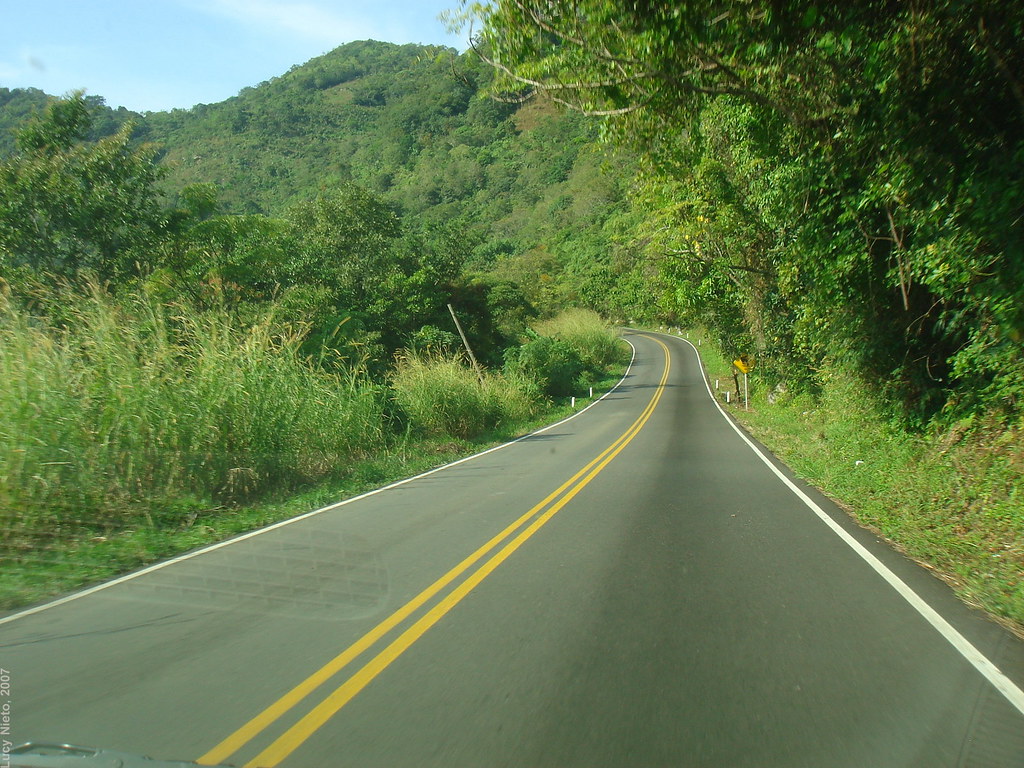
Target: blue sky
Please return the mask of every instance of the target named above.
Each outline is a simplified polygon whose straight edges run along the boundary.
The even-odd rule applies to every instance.
[[[162,110],[218,102],[347,42],[369,38],[398,43],[444,44],[464,50],[464,40],[447,32],[438,16],[443,10],[457,8],[459,0],[0,0],[0,15],[4,29],[0,36],[0,87],[34,87],[58,96],[79,87],[104,98],[110,107],[124,106],[135,111]]]

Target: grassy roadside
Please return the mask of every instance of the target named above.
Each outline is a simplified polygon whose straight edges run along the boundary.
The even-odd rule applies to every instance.
[[[110,519],[61,531],[59,524],[48,542],[34,541],[30,551],[8,552],[0,576],[0,610],[13,610],[103,581],[159,561],[334,503],[492,447],[570,416],[612,388],[621,378],[625,364],[614,364],[593,379],[593,398],[583,390],[573,406],[570,397],[545,400],[542,408],[497,425],[471,437],[454,437],[448,434],[410,434],[391,445],[380,447],[348,462],[342,474],[297,490],[283,490],[267,494],[258,502],[194,508],[184,515],[170,515],[162,520],[154,520],[152,515],[134,513],[112,525]]]
[[[1024,637],[1024,442],[1020,427],[967,423],[921,435],[908,434],[873,408],[865,391],[853,380],[836,378],[827,382],[820,397],[767,390],[754,371],[750,377],[750,411],[733,394],[729,412],[799,475],[834,499],[863,525],[875,531],[951,585],[964,602],[980,608]],[[707,341],[699,349],[711,382],[720,381],[722,389],[733,390],[732,365]],[[701,334],[689,334],[694,342]]]

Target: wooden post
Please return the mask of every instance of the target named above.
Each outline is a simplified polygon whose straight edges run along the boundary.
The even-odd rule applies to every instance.
[[[478,376],[480,383],[483,384],[483,374],[470,346],[467,338],[459,321],[451,304],[448,302],[448,308],[464,345],[467,351],[473,366]]]

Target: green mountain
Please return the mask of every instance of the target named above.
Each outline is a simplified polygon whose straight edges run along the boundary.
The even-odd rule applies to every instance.
[[[405,221],[426,224],[456,224],[475,248],[469,266],[518,282],[543,311],[569,299],[608,311],[612,278],[633,267],[618,244],[614,219],[626,212],[625,193],[631,162],[623,155],[609,163],[608,148],[596,145],[597,124],[537,100],[520,106],[500,103],[484,94],[493,72],[474,55],[459,55],[452,49],[362,41],[345,45],[220,103],[140,115],[106,108],[99,97],[86,97],[94,115],[90,138],[110,136],[128,119],[135,121],[134,140],[153,144],[166,175],[161,186],[171,202],[189,185],[213,183],[223,213],[279,215],[290,207],[346,184],[354,183],[388,202]],[[13,151],[12,129],[51,100],[39,90],[0,90],[0,155]]]
[[[415,209],[465,196],[463,189],[426,183],[412,195],[408,177],[423,154],[430,155],[437,144],[445,145],[440,158],[457,145],[484,146],[507,134],[509,110],[476,96],[482,71],[467,57],[457,57],[452,50],[366,41],[348,44],[221,103],[146,115],[141,135],[163,147],[163,161],[171,171],[170,186],[212,181],[221,188],[224,201],[238,212],[272,212],[338,182],[355,181],[379,193],[401,185],[406,202]]]
[[[496,102],[482,93],[493,73],[473,55],[458,56],[454,50],[364,41],[346,45],[219,104],[144,116],[140,135],[162,147],[161,163],[168,168],[167,188],[175,192],[194,182],[214,182],[221,200],[234,212],[274,213],[341,183],[354,182],[384,197],[404,216],[432,222],[461,221],[481,243],[492,241],[491,251],[520,254],[599,229],[624,197],[618,176],[600,173],[606,155],[595,147],[596,124],[540,103],[519,107]]]

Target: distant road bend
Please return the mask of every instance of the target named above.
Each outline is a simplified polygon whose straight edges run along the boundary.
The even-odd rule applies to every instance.
[[[10,676],[11,738],[98,746],[162,758],[251,767],[433,766],[936,767],[1024,766],[1024,641],[962,605],[943,584],[857,526],[735,427],[710,394],[694,347],[675,337],[628,331],[635,355],[626,377],[611,394],[584,412],[524,439],[394,486],[189,555],[38,608],[0,619],[0,665]]]

